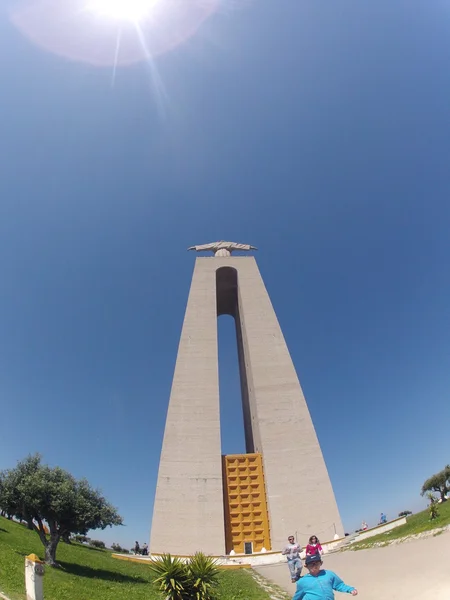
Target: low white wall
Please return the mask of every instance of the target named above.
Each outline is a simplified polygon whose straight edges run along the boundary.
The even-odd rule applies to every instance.
[[[245,564],[255,566],[259,566],[275,564],[286,561],[286,557],[281,554],[281,552],[271,552],[267,553],[257,553],[249,555],[221,556],[217,558],[217,562],[222,565],[236,565]]]
[[[358,542],[362,540],[391,530],[399,526],[403,525],[407,523],[406,517],[402,517],[397,519],[367,530],[360,533],[357,537],[353,539],[351,543]]]
[[[233,556],[216,556],[212,557],[217,561],[217,564],[225,566],[236,566],[245,565],[258,566],[274,564],[286,561],[286,557],[281,554],[281,552],[268,552],[249,555],[242,554]],[[143,556],[116,554],[112,554],[114,558],[136,562],[149,563],[157,556]],[[179,559],[185,562],[190,558],[187,556],[178,556]]]

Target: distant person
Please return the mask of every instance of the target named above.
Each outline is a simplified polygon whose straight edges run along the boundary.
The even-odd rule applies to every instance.
[[[385,524],[387,522],[387,518],[385,514],[383,513],[381,513],[380,518],[380,522],[378,523],[383,524]]]
[[[323,554],[323,550],[321,545],[317,537],[312,535],[309,539],[309,543],[306,547],[306,555],[314,555],[318,554],[322,555]]]
[[[342,592],[349,593],[354,597],[358,594],[357,590],[353,587],[346,585],[334,572],[327,570],[321,568],[323,563],[320,554],[315,555],[306,556],[305,565],[309,573],[297,581],[296,592],[291,600],[334,600],[334,590]]]
[[[148,544],[146,543],[144,543],[142,549],[142,555],[147,556],[148,554]]]
[[[361,526],[362,531],[364,531],[368,529],[368,526],[366,522],[364,520],[362,523],[362,528]]]
[[[135,555],[136,555],[140,554],[140,546],[138,541],[135,541],[134,551]]]
[[[301,576],[302,564],[300,557],[301,548],[299,544],[295,543],[294,536],[288,536],[288,545],[286,545],[282,551],[282,554],[286,556],[289,569],[291,576],[291,580],[294,584]]]

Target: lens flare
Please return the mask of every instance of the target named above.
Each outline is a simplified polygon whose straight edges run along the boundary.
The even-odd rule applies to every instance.
[[[224,0],[16,0],[14,7],[11,11],[11,20],[18,29],[33,42],[49,51],[66,57],[72,60],[86,62],[93,65],[118,67],[142,61],[147,62],[156,56],[172,50],[194,35],[205,20],[216,11]]]
[[[120,21],[140,22],[151,15],[152,11],[160,0],[90,0],[87,6],[87,10],[101,17],[105,17]]]

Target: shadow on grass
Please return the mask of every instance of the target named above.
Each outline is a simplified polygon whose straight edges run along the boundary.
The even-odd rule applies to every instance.
[[[59,564],[64,571],[73,575],[94,579],[100,579],[123,583],[149,583],[149,580],[138,576],[135,577],[112,571],[102,569],[98,569],[82,565],[60,561]]]
[[[5,529],[1,527],[0,528],[0,532],[4,533],[8,533],[10,532]]]

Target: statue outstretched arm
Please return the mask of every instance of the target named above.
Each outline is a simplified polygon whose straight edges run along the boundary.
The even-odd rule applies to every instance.
[[[253,246],[247,244],[243,244],[232,242],[220,241],[218,242],[210,243],[202,245],[198,245],[189,247],[188,250],[193,250],[198,252],[205,251],[209,251],[216,252],[220,250],[226,250],[230,252],[237,250],[244,251],[257,250],[257,248]]]

